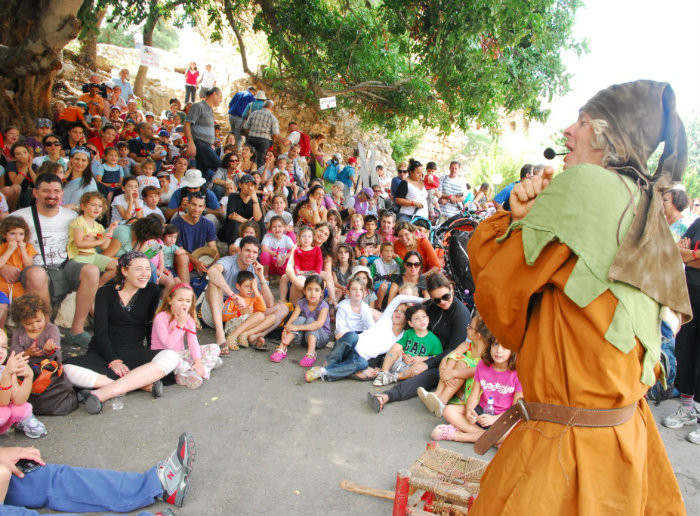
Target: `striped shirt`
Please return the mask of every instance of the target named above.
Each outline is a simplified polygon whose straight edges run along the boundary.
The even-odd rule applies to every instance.
[[[466,185],[463,179],[459,176],[452,178],[448,175],[441,177],[439,190],[441,194],[452,195],[457,196],[462,195],[466,195]],[[454,203],[448,202],[441,205],[441,211],[442,215],[449,218],[461,212],[459,203]]]

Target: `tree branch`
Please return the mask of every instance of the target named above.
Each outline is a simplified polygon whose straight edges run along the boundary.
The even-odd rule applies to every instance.
[[[36,26],[32,29],[30,37],[25,40],[19,45],[9,47],[0,44],[0,61],[4,77],[16,78],[39,74],[60,69],[61,65],[58,55],[59,51],[78,35],[80,28],[80,24],[76,17],[83,0],[52,0],[43,12],[39,13],[39,17]]]
[[[248,66],[246,50],[243,38],[236,21],[233,16],[233,8],[231,4],[231,0],[224,0],[224,11],[227,19],[234,33],[238,43],[244,72],[256,80],[259,80],[256,74],[251,71]]]
[[[393,85],[388,85],[379,81],[365,81],[356,85],[340,90],[331,91],[331,90],[319,89],[323,96],[340,96],[362,91],[365,92],[373,90],[393,91],[397,92],[401,90],[401,86],[407,83],[412,79],[406,78],[395,82]]]

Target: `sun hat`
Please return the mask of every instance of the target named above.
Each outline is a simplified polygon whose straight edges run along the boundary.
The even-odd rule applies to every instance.
[[[196,188],[200,187],[206,183],[206,180],[202,176],[201,170],[196,169],[188,169],[185,174],[181,183],[182,187]]]

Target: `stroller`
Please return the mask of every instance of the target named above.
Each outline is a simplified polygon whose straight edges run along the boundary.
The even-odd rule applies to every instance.
[[[433,230],[432,243],[438,255],[442,255],[444,263],[444,273],[455,283],[455,297],[461,301],[471,312],[474,308],[474,301],[473,297],[475,286],[471,272],[467,250],[467,243],[479,223],[472,218],[457,214]]]

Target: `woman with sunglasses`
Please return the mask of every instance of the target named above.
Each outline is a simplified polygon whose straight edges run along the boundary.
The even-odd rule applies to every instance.
[[[422,164],[416,160],[410,158],[408,168],[408,177],[401,181],[397,187],[394,196],[395,203],[399,206],[398,218],[401,220],[410,220],[414,217],[422,217],[427,219],[429,216],[427,200],[428,194],[424,182],[424,169]]]
[[[76,210],[78,209],[79,200],[84,193],[92,191],[98,191],[97,184],[93,176],[91,166],[91,151],[85,147],[76,147],[71,150],[69,163],[66,173],[63,198],[63,206],[69,208]]]
[[[236,153],[231,152],[224,155],[222,162],[222,166],[218,168],[212,177],[213,190],[219,200],[224,196],[227,180],[233,181],[236,186],[241,173],[239,169],[239,159]]]
[[[399,383],[391,389],[380,394],[376,395],[381,410],[386,403],[406,400],[417,396],[417,391],[420,386],[427,391],[431,391],[438,385],[440,376],[439,366],[443,358],[466,340],[467,330],[471,320],[471,315],[465,306],[455,299],[452,285],[449,279],[441,273],[436,273],[427,278],[426,283],[430,299],[426,304],[427,312],[430,321],[429,328],[441,341],[443,348],[443,353],[411,366],[408,370],[413,376]],[[406,260],[413,261],[414,257]]]
[[[422,273],[423,265],[423,259],[417,251],[410,251],[405,254],[403,265],[405,272],[401,275],[397,275],[393,276],[388,293],[383,304],[385,307],[397,295],[401,287],[407,283],[415,284],[418,290],[418,295],[427,299],[429,299],[426,287],[425,277]]]
[[[420,254],[423,267],[423,271],[426,275],[430,275],[441,270],[441,263],[428,239],[422,236],[414,225],[406,221],[401,221],[396,226],[394,230],[394,235],[397,239],[394,243],[395,252],[398,257],[405,261],[408,251],[415,251]]]
[[[60,163],[66,170],[68,165],[68,159],[62,156],[61,153],[62,144],[57,134],[50,133],[42,138],[42,146],[44,150],[44,155],[34,158],[33,163],[36,167],[40,167],[46,161]]]

